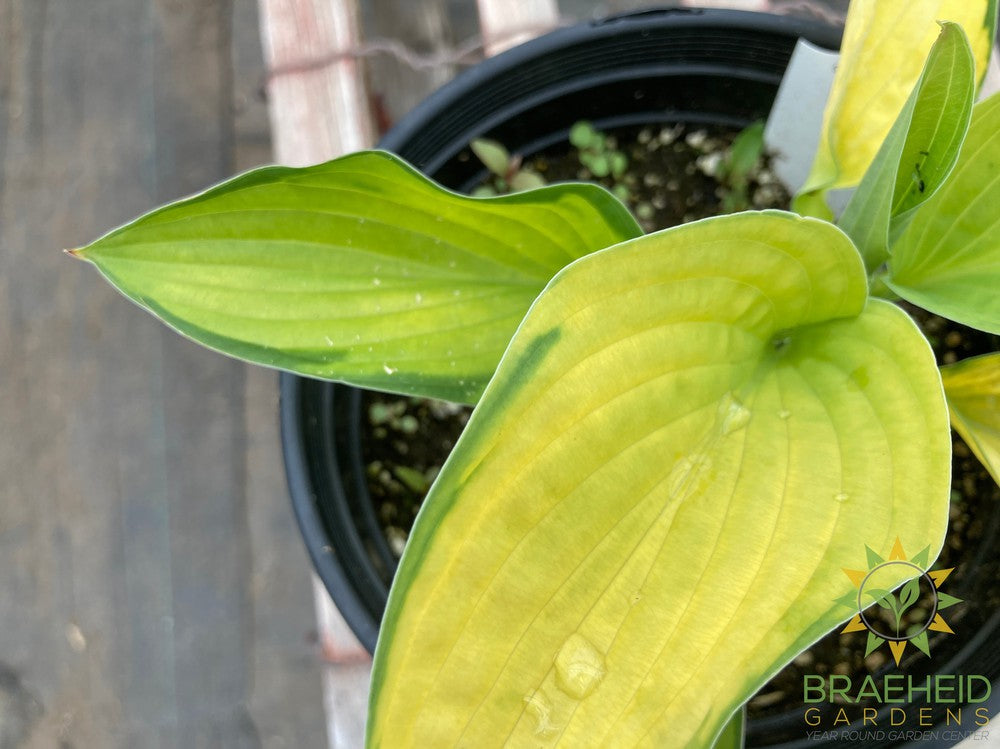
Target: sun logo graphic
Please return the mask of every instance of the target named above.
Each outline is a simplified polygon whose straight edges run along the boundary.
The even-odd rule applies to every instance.
[[[954,568],[924,571],[928,564],[929,546],[909,559],[897,537],[887,561],[866,545],[867,570],[843,569],[856,589],[837,600],[841,604],[854,608],[857,612],[841,632],[868,631],[865,657],[887,642],[897,667],[910,643],[929,657],[930,651],[928,632],[954,633],[940,612],[963,600],[942,592],[940,588]]]

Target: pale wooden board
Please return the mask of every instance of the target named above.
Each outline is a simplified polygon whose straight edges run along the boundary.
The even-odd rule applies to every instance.
[[[295,166],[315,163],[374,144],[374,134],[360,62],[350,56],[326,62],[321,62],[332,54],[357,47],[360,37],[356,0],[259,0],[265,58],[271,73],[267,88],[271,115],[274,157],[278,163]]]
[[[318,163],[374,144],[376,134],[367,90],[362,73],[363,63],[349,52],[360,47],[359,8],[354,0],[259,0],[263,44],[268,68],[267,88],[275,159],[280,163],[294,166]],[[362,746],[364,733],[364,709],[371,666],[366,653],[317,581],[313,583],[320,645],[329,658],[323,673],[323,691],[329,745],[335,749]]]
[[[159,203],[207,185],[231,173],[234,153],[232,33],[234,7],[225,0],[91,0],[87,2],[0,0],[0,506],[0,745],[12,747],[195,747],[314,746],[325,735],[315,654],[308,568],[288,515],[276,447],[273,377],[264,386],[240,364],[201,350],[160,325],[109,288],[92,269],[59,253]],[[267,545],[266,564],[254,544]]]
[[[556,0],[523,0],[513,3],[502,0],[477,0],[481,31],[486,55],[494,55],[556,27],[559,20],[559,10]]]

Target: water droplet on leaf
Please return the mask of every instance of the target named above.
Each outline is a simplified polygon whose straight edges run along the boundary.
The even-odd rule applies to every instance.
[[[579,634],[574,633],[566,641],[555,657],[556,685],[569,696],[579,700],[584,699],[595,690],[606,674],[604,659],[591,643]]]
[[[523,697],[526,704],[525,710],[535,721],[535,734],[539,736],[550,736],[556,732],[557,728],[552,721],[552,713],[553,709],[551,701],[543,691],[537,690]]]
[[[722,434],[730,434],[743,428],[748,424],[752,416],[751,411],[733,396],[728,396],[720,405],[720,412],[723,416],[722,429]]]
[[[710,469],[712,464],[711,459],[704,453],[694,453],[680,459],[672,470],[667,480],[668,489],[671,496],[686,496],[693,491],[697,481]]]

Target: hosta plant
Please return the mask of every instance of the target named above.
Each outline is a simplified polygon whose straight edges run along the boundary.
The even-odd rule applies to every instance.
[[[795,204],[800,213],[747,211],[645,235],[614,196],[596,186],[567,183],[500,197],[468,198],[442,189],[387,152],[363,152],[310,168],[262,168],[140,218],[72,254],[93,263],[120,291],[182,333],[216,350],[257,363],[366,387],[477,404],[470,422],[421,509],[395,579],[375,658],[367,741],[378,747],[599,746],[707,747],[740,745],[739,707],[784,663],[851,614],[836,601],[851,590],[841,568],[857,566],[861,546],[940,550],[948,519],[951,421],[996,476],[1000,443],[998,358],[992,354],[939,370],[925,336],[893,300],[900,298],[975,328],[1000,333],[1000,234],[997,230],[1000,97],[973,104],[996,24],[995,2],[872,0],[853,4],[813,174]],[[836,225],[825,206],[826,189],[857,184],[856,193]]]

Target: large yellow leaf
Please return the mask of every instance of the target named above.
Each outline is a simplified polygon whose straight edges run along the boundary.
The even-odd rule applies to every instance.
[[[698,222],[631,241],[576,262],[558,275],[531,308],[420,514],[395,581],[375,660],[368,742],[371,747],[709,747],[733,712],[780,666],[851,613],[833,602],[851,589],[840,568],[856,566],[864,544],[884,548],[898,535],[907,548],[941,548],[949,497],[950,438],[940,378],[927,342],[902,310],[884,301],[868,300],[864,267],[846,235],[829,224],[780,212],[750,213]]]
[[[1000,483],[1000,354],[994,353],[968,359],[940,368],[954,427],[997,482]]]
[[[861,179],[896,119],[921,73],[925,59],[940,30],[937,21],[952,21],[962,26],[967,34],[976,62],[977,80],[982,81],[995,33],[997,0],[852,0],[841,47],[841,58],[824,114],[823,130],[810,176],[803,187],[800,205],[816,204],[827,190],[856,185]]]

